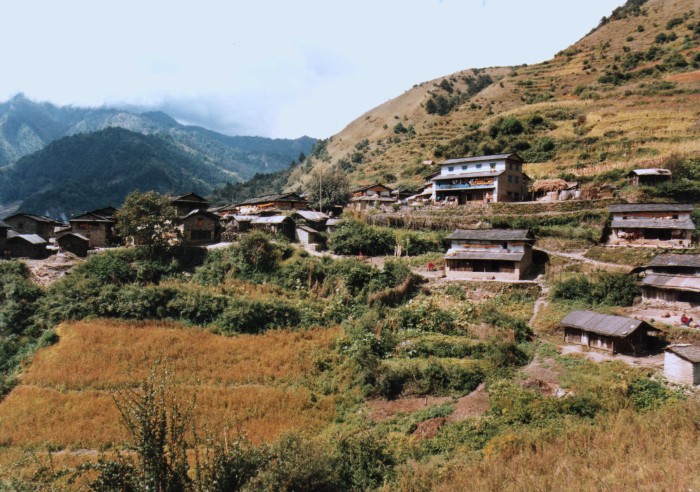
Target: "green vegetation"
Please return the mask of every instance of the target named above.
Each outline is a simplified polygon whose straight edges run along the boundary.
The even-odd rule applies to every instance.
[[[563,280],[554,283],[552,290],[552,299],[557,300],[573,301],[590,305],[597,305],[601,304],[615,306],[627,306],[631,305],[640,292],[635,278],[631,275],[620,273],[601,272],[594,276],[577,274]]]

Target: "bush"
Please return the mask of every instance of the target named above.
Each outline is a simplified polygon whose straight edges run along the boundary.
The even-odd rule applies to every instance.
[[[300,321],[300,313],[298,309],[278,299],[264,300],[253,300],[242,298],[236,298],[231,301],[223,313],[217,318],[216,322],[222,333],[261,333],[269,329],[297,326]]]
[[[396,242],[395,236],[392,231],[369,226],[357,221],[348,220],[339,226],[334,232],[329,235],[329,247],[335,254],[346,255],[357,255],[360,253],[367,256],[375,256],[393,253]]]
[[[639,288],[634,277],[623,273],[603,272],[591,279],[585,276],[577,275],[555,283],[552,288],[552,299],[559,300],[579,301],[590,304],[599,304],[619,306],[630,306],[639,293]]]

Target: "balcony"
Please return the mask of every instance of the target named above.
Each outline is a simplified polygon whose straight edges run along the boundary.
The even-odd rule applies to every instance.
[[[445,184],[436,183],[436,190],[440,191],[451,190],[465,190],[488,189],[495,189],[495,183],[485,184],[476,185],[467,183],[457,184],[443,183]]]

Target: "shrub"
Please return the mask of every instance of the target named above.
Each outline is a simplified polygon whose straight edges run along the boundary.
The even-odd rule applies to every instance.
[[[334,232],[329,235],[329,247],[335,254],[348,255],[356,255],[360,253],[370,256],[381,255],[385,255],[393,252],[396,241],[395,237],[392,231],[369,226],[357,221],[348,220],[339,226]]]
[[[260,333],[270,329],[298,326],[300,319],[300,314],[298,309],[278,299],[264,300],[253,300],[242,298],[237,298],[230,301],[228,306],[222,314],[217,318],[216,323],[223,333]]]
[[[555,283],[552,288],[552,299],[560,300],[578,301],[591,304],[601,304],[621,306],[628,306],[632,304],[635,298],[639,293],[639,288],[633,276],[622,273],[602,272],[592,279],[585,276],[577,275]]]

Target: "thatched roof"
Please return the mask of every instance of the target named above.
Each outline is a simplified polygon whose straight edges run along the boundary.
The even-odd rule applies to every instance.
[[[533,184],[531,189],[535,192],[544,192],[559,191],[567,189],[569,185],[566,181],[562,179],[557,178],[555,179],[548,179],[536,180]]]

